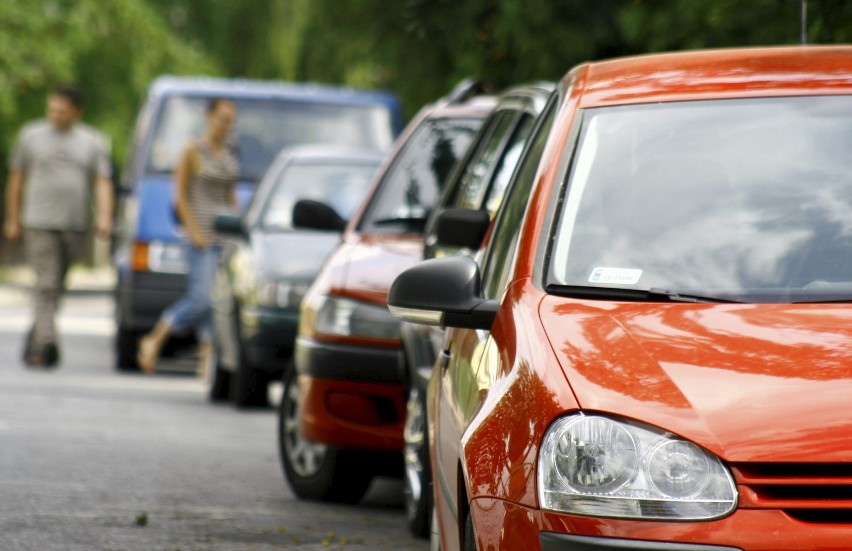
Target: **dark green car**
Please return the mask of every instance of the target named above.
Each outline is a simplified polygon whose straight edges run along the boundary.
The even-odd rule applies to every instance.
[[[214,348],[216,360],[210,387],[210,398],[214,401],[231,400],[239,407],[268,405],[267,391],[270,380],[280,379],[286,366],[291,359],[298,322],[300,302],[328,254],[338,245],[343,227],[359,205],[384,157],[383,153],[322,147],[289,148],[281,152],[264,177],[244,216],[220,215],[216,221],[217,230],[231,237],[225,245],[213,289]]]

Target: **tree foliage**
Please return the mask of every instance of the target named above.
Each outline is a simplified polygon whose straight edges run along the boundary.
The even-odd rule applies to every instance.
[[[160,73],[219,72],[219,66],[208,58],[200,48],[190,46],[175,35],[157,12],[145,3],[131,0],[5,0],[0,3],[0,117],[4,122],[0,135],[4,162],[15,134],[22,123],[43,114],[46,94],[58,83],[77,83],[85,92],[87,120],[100,127],[114,140],[117,156],[121,158],[135,114],[148,83]]]
[[[90,99],[86,118],[112,136],[118,162],[122,159],[135,113],[149,82],[159,74],[202,74],[343,84],[357,87],[390,89],[398,94],[409,113],[446,92],[463,77],[478,77],[498,89],[520,82],[559,79],[570,67],[584,60],[667,50],[799,43],[801,0],[500,0],[106,0],[3,0],[0,4],[0,117],[4,122],[0,134],[0,152],[5,160],[14,133],[25,120],[42,114],[45,94],[57,82],[78,81]],[[808,41],[815,43],[836,43],[852,41],[852,3],[847,0],[808,0]]]

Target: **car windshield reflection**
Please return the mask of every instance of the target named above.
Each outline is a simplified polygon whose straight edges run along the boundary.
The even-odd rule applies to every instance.
[[[356,163],[330,162],[326,159],[323,164],[307,164],[289,163],[278,177],[275,186],[268,199],[261,217],[260,227],[268,231],[279,231],[293,229],[292,214],[295,203],[302,199],[309,199],[325,203],[335,210],[340,217],[346,219],[350,218],[362,200],[378,168],[378,160],[372,164],[362,162]]]
[[[571,173],[550,262],[550,285],[646,290],[663,289],[673,293],[717,297],[750,302],[798,302],[848,300],[852,295],[852,161],[847,148],[852,139],[852,97],[824,96],[703,101],[591,109],[585,111],[576,159]]]

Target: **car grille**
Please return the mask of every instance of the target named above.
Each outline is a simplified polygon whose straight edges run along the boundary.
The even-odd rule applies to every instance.
[[[767,509],[782,510],[788,515],[803,522],[814,523],[852,524],[852,464],[788,463],[745,463],[732,465],[732,470],[739,489],[739,507],[745,509]]]

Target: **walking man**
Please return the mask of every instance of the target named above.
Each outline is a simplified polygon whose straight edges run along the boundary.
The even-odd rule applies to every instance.
[[[28,366],[53,367],[59,362],[58,341],[55,326],[55,315],[64,287],[65,277],[71,263],[79,253],[91,224],[91,205],[94,199],[95,210],[94,231],[99,238],[108,238],[112,229],[113,192],[107,140],[100,132],[78,121],[82,114],[83,100],[81,92],[73,87],[58,87],[47,98],[47,118],[27,123],[19,132],[9,163],[10,169],[7,183],[4,234],[10,242],[23,238],[27,261],[36,273],[34,293],[34,322],[27,336],[23,359]]]

